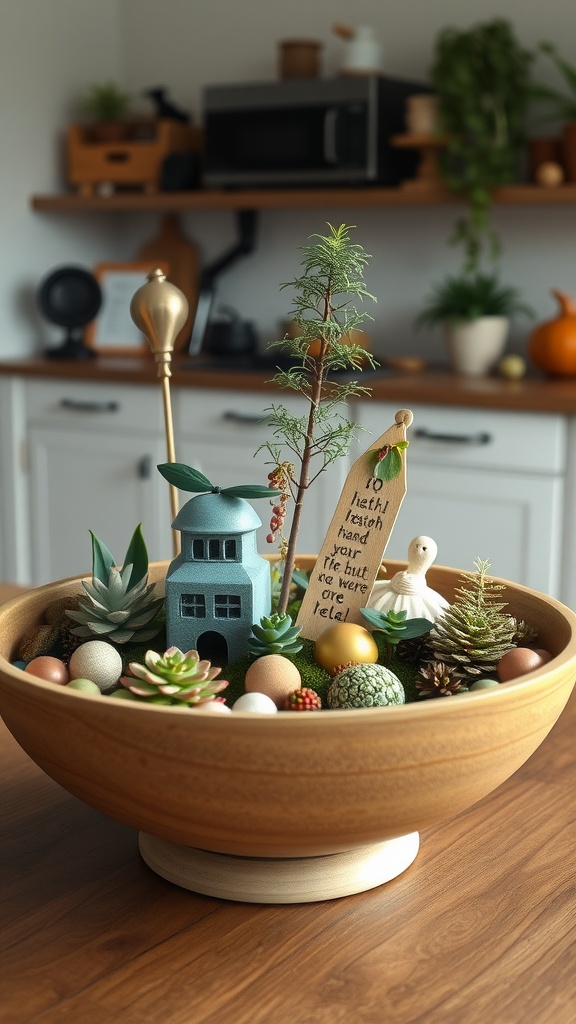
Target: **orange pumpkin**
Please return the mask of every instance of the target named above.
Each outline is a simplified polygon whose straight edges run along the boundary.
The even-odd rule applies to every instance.
[[[552,294],[560,304],[560,310],[556,317],[537,326],[530,335],[528,345],[528,353],[533,363],[544,372],[553,375],[576,376],[576,305],[566,294],[552,289]]]

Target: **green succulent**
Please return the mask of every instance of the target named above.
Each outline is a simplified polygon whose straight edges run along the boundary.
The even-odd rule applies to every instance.
[[[253,624],[252,629],[253,636],[248,639],[248,647],[250,654],[257,658],[268,654],[294,654],[302,650],[302,643],[297,639],[302,627],[292,626],[292,617],[287,613],[261,617],[260,624]]]
[[[220,667],[212,667],[210,661],[200,659],[197,651],[193,650],[184,653],[179,648],[172,646],[162,655],[151,650],[146,653],[144,665],[133,661],[129,666],[130,676],[123,676],[120,681],[125,688],[137,697],[155,704],[180,705],[197,705],[214,699],[216,695],[228,686],[228,682],[224,680],[214,681],[221,671]]]
[[[381,612],[371,607],[360,609],[363,616],[374,630],[383,634],[389,649],[395,647],[402,641],[418,638],[432,630],[433,622],[425,618],[413,618],[407,619],[407,610]],[[389,650],[389,655],[393,652]]]
[[[367,708],[405,703],[405,693],[402,684],[396,675],[387,667],[377,664],[357,664],[345,669],[335,677],[328,690],[327,699],[328,706],[333,709],[352,709]]]
[[[161,625],[157,620],[158,613],[163,604],[163,598],[153,596],[155,584],[148,585],[148,556],[139,525],[135,530],[127,551],[122,569],[116,568],[114,557],[104,543],[92,533],[93,564],[91,582],[81,581],[87,596],[79,599],[77,610],[66,610],[66,615],[79,625],[69,631],[80,638],[103,638],[115,644],[148,641],[159,633]]]

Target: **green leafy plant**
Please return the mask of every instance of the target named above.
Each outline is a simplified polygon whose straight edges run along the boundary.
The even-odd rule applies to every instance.
[[[549,107],[551,114],[561,121],[576,121],[576,68],[563,58],[554,44],[550,42],[542,42],[539,47],[540,51],[549,57],[560,74],[566,87],[566,92],[538,83],[532,83],[531,95],[534,99],[542,101]]]
[[[280,615],[286,612],[295,561],[297,541],[306,492],[317,477],[332,463],[347,453],[356,427],[338,412],[338,407],[350,396],[369,392],[356,381],[334,377],[340,370],[360,371],[365,363],[375,367],[375,362],[363,347],[349,341],[349,332],[360,327],[368,315],[357,308],[356,300],[375,299],[367,290],[363,280],[363,272],[370,258],[361,246],[350,242],[349,227],[342,225],[336,228],[328,223],[329,235],[312,235],[312,243],[301,248],[303,274],[281,287],[291,287],[295,290],[294,306],[288,317],[297,325],[300,334],[275,343],[289,353],[295,363],[290,369],[278,371],[272,381],[280,388],[295,391],[308,399],[308,412],[303,416],[295,415],[282,405],[273,405],[267,411],[274,440],[261,446],[268,452],[274,467],[284,465],[282,453],[286,448],[299,467],[289,481],[294,507],[289,537],[283,552],[285,566],[278,608]]]
[[[148,651],[145,656],[145,664],[134,662],[129,664],[130,676],[123,676],[120,681],[125,688],[136,697],[155,704],[182,705],[192,706],[213,700],[217,694],[228,686],[228,682],[224,680],[214,681],[221,671],[219,667],[212,667],[210,661],[200,659],[197,651],[192,650],[185,653],[173,645],[161,655],[153,651]]]
[[[531,93],[530,71],[533,55],[519,44],[509,23],[501,18],[466,29],[445,28],[437,38],[430,79],[438,96],[440,129],[447,142],[441,157],[441,171],[450,189],[464,198],[467,204],[467,213],[457,221],[452,241],[464,247],[467,271],[476,270],[485,247],[492,259],[498,255],[500,242],[490,223],[492,189],[514,180],[517,174],[519,158],[525,142],[525,117]]]
[[[512,287],[501,284],[495,274],[476,274],[448,277],[434,289],[423,311],[416,321],[418,327],[434,327],[445,322],[458,322],[475,320],[483,316],[511,316],[521,314],[531,317],[533,313],[529,306],[521,301],[519,291]]]
[[[196,493],[218,493],[232,497],[243,498],[248,500],[266,497],[280,492],[263,485],[240,485],[224,488],[212,484],[200,471],[181,463],[166,463],[157,467],[162,476],[171,484],[184,491]]]
[[[105,544],[91,531],[92,543],[92,582],[81,581],[87,596],[78,600],[78,610],[66,610],[66,615],[80,625],[69,630],[73,635],[83,638],[102,638],[117,644],[146,641],[157,635],[162,625],[155,621],[164,599],[153,597],[155,584],[147,585],[148,571],[148,556],[140,524],[134,532],[127,550],[122,568],[117,569],[114,557]]]
[[[82,112],[98,121],[114,121],[119,120],[127,114],[131,101],[130,96],[122,91],[119,87],[112,82],[93,84],[88,88],[81,104]]]
[[[260,623],[252,626],[253,637],[248,638],[248,651],[256,658],[271,654],[296,654],[302,649],[302,644],[298,639],[301,627],[293,626],[292,619],[289,614],[274,614],[269,617],[265,616],[261,618]]]

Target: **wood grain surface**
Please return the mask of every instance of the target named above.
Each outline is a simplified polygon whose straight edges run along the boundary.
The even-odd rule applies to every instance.
[[[521,770],[494,793],[446,825],[423,832],[420,856],[405,874],[377,890],[331,902],[281,907],[227,903],[181,890],[153,874],[137,856],[137,834],[91,810],[67,794],[33,764],[0,724],[0,878],[3,904],[0,931],[0,1018],[3,1024],[291,1024],[517,1024],[572,1024],[576,1018],[576,878],[574,870],[576,823],[575,695],[549,737]]]

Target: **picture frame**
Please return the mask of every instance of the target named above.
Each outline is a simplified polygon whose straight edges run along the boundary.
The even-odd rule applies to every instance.
[[[159,268],[167,275],[169,271],[169,265],[160,261],[140,261],[131,262],[109,262],[96,264],[93,272],[102,290],[102,305],[97,317],[86,327],[84,340],[87,347],[101,355],[138,356],[152,355],[147,340],[133,322],[130,315],[130,302],[137,289],[145,284],[147,275],[154,269]]]

